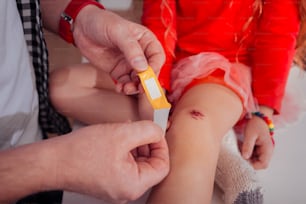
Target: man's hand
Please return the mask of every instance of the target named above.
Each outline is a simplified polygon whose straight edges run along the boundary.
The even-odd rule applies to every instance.
[[[153,33],[143,26],[124,19],[121,17],[109,11],[100,9],[95,6],[87,6],[81,10],[81,11],[77,17],[74,25],[74,29],[73,33],[76,46],[80,49],[81,53],[95,66],[109,73],[113,79],[117,81],[117,85],[120,91],[133,93],[138,91],[138,80],[135,72],[143,71],[147,69],[149,64],[157,74],[164,62],[165,58],[163,48]]]
[[[62,150],[58,156],[60,161],[57,170],[58,174],[58,178],[65,178],[58,181],[64,189],[72,191],[86,194],[114,202],[123,202],[136,199],[152,186],[160,182],[167,174],[169,170],[169,160],[168,151],[164,135],[161,129],[153,123],[148,121],[141,121],[141,122],[118,124],[110,124],[89,126],[71,133],[70,135],[62,136],[66,139],[61,141]],[[149,148],[147,154],[132,154],[132,150],[146,144]]]

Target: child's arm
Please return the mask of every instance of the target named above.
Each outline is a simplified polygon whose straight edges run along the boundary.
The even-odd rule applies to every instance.
[[[176,33],[176,0],[143,0],[143,10],[142,23],[146,26],[156,35],[158,39],[162,44],[166,54],[166,61],[164,65],[161,70],[159,77],[160,82],[163,88],[170,89],[170,70],[173,62],[175,46],[177,38]]]
[[[263,3],[262,15],[260,19],[258,31],[256,33],[256,38],[254,46],[254,51],[252,55],[252,71],[253,81],[252,86],[254,95],[257,100],[259,105],[267,106],[273,109],[275,113],[279,113],[289,72],[295,51],[296,39],[299,29],[299,21],[298,0],[284,0],[276,1],[270,0]]]
[[[298,0],[282,0],[280,1],[268,1],[263,4],[262,16],[261,16],[254,46],[254,51],[252,55],[252,72],[253,80],[252,85],[254,96],[260,106],[261,111],[270,118],[274,114],[278,114],[280,110],[286,84],[295,50],[297,34],[299,30],[299,25]],[[242,153],[246,159],[250,159],[253,165],[256,169],[267,168],[273,152],[273,145],[271,141],[267,124],[260,118],[254,117],[248,121],[245,131],[245,137],[242,149]]]

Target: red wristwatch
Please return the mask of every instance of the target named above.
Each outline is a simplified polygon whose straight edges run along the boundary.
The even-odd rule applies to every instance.
[[[58,32],[59,34],[62,38],[63,39],[69,43],[74,43],[73,32],[72,34],[73,29],[73,25],[75,20],[81,9],[88,5],[94,5],[102,9],[104,9],[104,6],[94,0],[71,0],[67,7],[65,9],[61,16],[59,24],[59,28]]]

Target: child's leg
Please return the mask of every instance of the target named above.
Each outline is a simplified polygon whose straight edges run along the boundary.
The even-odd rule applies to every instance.
[[[170,173],[163,182],[154,188],[148,200],[148,203],[186,204],[187,203],[210,203],[212,195],[216,167],[222,138],[227,132],[237,121],[242,113],[242,106],[240,98],[231,90],[223,86],[216,84],[201,84],[189,89],[182,97],[178,103],[171,117],[171,126],[166,135],[169,147],[170,155]]]
[[[137,99],[131,96],[126,96],[115,92],[113,82],[105,72],[95,68],[89,64],[80,64],[61,69],[58,69],[51,73],[50,82],[50,94],[53,105],[57,108],[58,111],[67,116],[78,120],[87,124],[91,124],[105,122],[124,122],[128,120],[138,120],[138,112]]]

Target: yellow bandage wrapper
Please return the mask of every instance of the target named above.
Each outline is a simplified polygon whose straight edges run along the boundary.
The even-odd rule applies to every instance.
[[[163,90],[152,68],[148,66],[148,69],[143,72],[138,73],[141,83],[144,89],[146,95],[148,99],[154,110],[154,118],[153,120],[165,130],[167,125],[168,117],[171,106],[172,105],[168,102]]]

